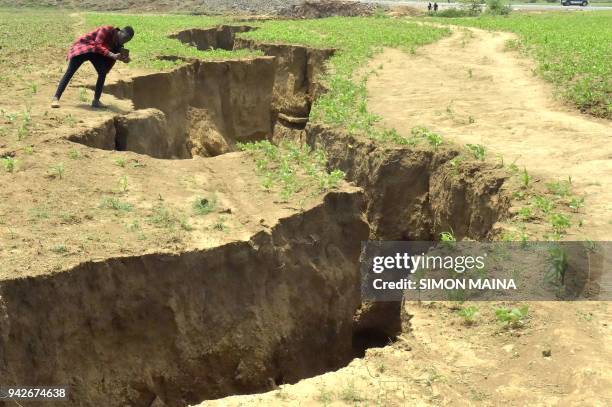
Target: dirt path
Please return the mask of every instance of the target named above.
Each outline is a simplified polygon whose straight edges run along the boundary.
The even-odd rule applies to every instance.
[[[457,28],[449,38],[419,49],[414,56],[395,49],[387,49],[372,61],[371,67],[378,71],[371,77],[368,85],[370,110],[383,117],[383,125],[396,128],[401,134],[409,134],[413,126],[425,126],[460,144],[477,143],[485,146],[491,159],[501,153],[506,163],[515,162],[546,181],[572,178],[575,193],[586,196],[586,206],[583,211],[584,225],[576,239],[589,238],[597,240],[609,240],[612,236],[612,123],[583,115],[554,99],[552,86],[535,76],[533,62],[505,49],[506,41],[513,38],[512,34]]]

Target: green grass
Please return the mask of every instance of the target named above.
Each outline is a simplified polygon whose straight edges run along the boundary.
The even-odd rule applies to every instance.
[[[121,27],[129,25],[133,27],[136,34],[133,40],[126,44],[126,48],[130,49],[131,66],[155,69],[165,69],[180,65],[181,61],[158,60],[159,56],[197,57],[201,59],[236,58],[256,54],[250,50],[230,51],[222,50],[200,51],[195,47],[183,43],[175,39],[167,38],[171,34],[185,29],[196,28],[209,28],[227,22],[223,17],[176,15],[159,15],[149,14],[143,15],[107,13],[86,13],[86,25],[88,29],[104,25],[111,25]]]
[[[369,112],[367,108],[366,74],[358,78],[357,72],[368,60],[385,47],[397,47],[413,53],[418,46],[433,42],[449,34],[449,30],[423,26],[405,20],[386,18],[334,18],[312,20],[284,21],[267,22],[258,30],[243,34],[241,36],[265,42],[288,43],[327,48],[334,48],[338,50],[330,60],[330,73],[325,80],[330,91],[315,102],[311,115],[311,120],[347,129],[351,132],[376,135],[379,131],[373,127],[379,118]]]
[[[600,117],[612,118],[612,64],[610,60],[612,53],[612,12],[598,12],[588,13],[547,13],[535,14],[515,13],[508,17],[483,16],[478,18],[439,19],[440,22],[490,29],[516,32],[520,37],[520,49],[536,59],[538,63],[538,71],[543,77],[556,85],[562,96],[581,110]]]
[[[60,12],[49,10],[15,9],[4,9],[0,10],[0,73],[9,72],[13,73],[31,69],[38,61],[36,57],[40,55],[57,55],[60,59],[67,54],[68,47],[74,38],[73,28],[74,22],[67,12]]]

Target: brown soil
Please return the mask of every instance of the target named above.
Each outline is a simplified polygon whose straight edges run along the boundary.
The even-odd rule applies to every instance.
[[[370,349],[364,359],[356,359],[345,368],[259,395],[229,397],[221,400],[204,402],[200,406],[339,406],[366,405],[403,406],[495,406],[554,405],[571,406],[608,405],[612,400],[612,373],[609,368],[612,362],[611,321],[612,316],[608,304],[603,302],[565,304],[541,302],[531,305],[531,317],[523,328],[511,330],[504,329],[495,321],[494,307],[502,304],[484,303],[466,304],[480,306],[481,313],[475,325],[466,326],[456,312],[456,304],[436,302],[432,303],[406,303],[406,310],[413,316],[410,320],[412,330],[401,335],[398,341],[388,347]]]
[[[400,342],[319,380],[332,387],[338,378],[356,382],[373,357],[382,378],[407,380],[421,403],[437,402],[450,394],[465,398],[473,395],[456,389],[462,383],[475,387],[483,369],[497,379],[481,393],[495,401],[527,400],[510,392],[502,397],[489,396],[502,379],[494,362],[500,358],[498,338],[516,338],[506,333],[494,336],[495,324],[477,326],[489,354],[478,372],[458,363],[458,343],[465,345],[457,328],[434,322],[452,315],[442,308],[432,313],[431,331],[418,324],[418,312],[412,303],[402,311],[398,302],[376,306],[361,304],[358,265],[362,239],[431,239],[451,227],[459,237],[489,238],[510,207],[506,173],[486,163],[465,163],[458,174],[448,163],[459,151],[449,146],[434,152],[425,149],[381,146],[368,140],[319,126],[305,125],[313,99],[323,90],[316,80],[333,51],[291,46],[237,42],[233,45],[260,49],[268,56],[237,61],[187,61],[181,68],[161,73],[115,70],[108,87],[109,112],[92,111],[79,100],[77,84],[91,85],[82,72],[68,91],[59,112],[47,108],[57,78],[43,75],[36,96],[15,89],[0,99],[6,111],[20,111],[26,102],[31,108],[34,129],[26,139],[2,138],[0,154],[17,158],[15,172],[0,172],[0,220],[8,232],[0,235],[0,372],[5,384],[64,384],[71,387],[71,405],[179,406],[238,393],[260,392],[339,368],[371,346],[388,343],[404,329]],[[332,168],[341,168],[358,187],[342,183],[338,189],[321,195],[304,190],[285,202],[263,189],[253,160],[244,153],[233,152],[236,141],[296,137],[326,151]],[[609,319],[605,306],[587,304],[559,311],[559,323],[548,325],[544,307],[525,330],[527,357],[510,366],[517,375],[529,369],[537,342],[550,337],[550,347],[562,320],[584,311],[594,323],[588,338],[575,334],[583,326],[569,324],[566,333],[580,348],[553,347],[553,362],[558,350],[575,353],[589,370],[575,370],[575,382],[594,379],[593,392],[609,384],[609,342],[597,348],[593,344],[604,341]],[[217,199],[218,205],[209,215],[193,215],[195,198]],[[314,380],[296,384],[295,403],[318,401],[312,390],[298,390]],[[401,311],[417,314],[414,337],[410,337],[408,319],[400,320]],[[283,403],[284,392],[262,396],[266,405]],[[437,349],[422,339],[428,334],[442,339]],[[547,389],[533,396],[553,401]],[[237,399],[250,405],[260,396]],[[530,389],[537,381],[515,382]],[[438,370],[422,370],[426,360]],[[197,43],[194,31],[184,40]],[[376,381],[366,382],[369,395]],[[573,381],[561,390],[571,393]],[[406,339],[416,351],[407,351]]]
[[[473,29],[455,29],[452,36],[418,50],[416,55],[410,55],[399,50],[389,49],[375,58],[370,66],[377,71],[368,82],[370,109],[383,118],[383,124],[408,135],[414,126],[425,126],[460,144],[469,143],[485,145],[492,159],[501,154],[506,164],[514,162],[547,182],[571,177],[575,192],[586,197],[586,207],[579,217],[584,218],[584,225],[568,238],[578,239],[610,240],[612,236],[612,147],[610,141],[612,126],[610,122],[583,115],[553,99],[551,86],[534,76],[532,62],[505,50],[505,43],[514,36],[504,33],[494,33]]]
[[[294,5],[280,11],[278,15],[291,18],[304,18],[308,19],[323,18],[338,16],[352,17],[359,16],[366,16],[373,15],[376,9],[376,5],[367,4],[356,1],[346,0],[307,0],[300,4]]]

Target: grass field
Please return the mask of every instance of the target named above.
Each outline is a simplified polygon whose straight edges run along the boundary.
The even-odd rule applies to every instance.
[[[514,14],[507,18],[490,16],[476,18],[440,19],[447,23],[497,30],[511,31],[520,35],[521,40],[519,45],[523,51],[535,58],[539,64],[538,70],[542,76],[556,85],[563,96],[581,110],[601,117],[612,118],[612,23],[612,12],[598,12],[596,13],[576,13]]]

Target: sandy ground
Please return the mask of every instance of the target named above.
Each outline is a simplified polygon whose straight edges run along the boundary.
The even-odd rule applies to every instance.
[[[406,310],[412,314],[412,332],[404,333],[397,342],[388,347],[369,349],[365,358],[355,360],[346,368],[259,395],[229,397],[218,401],[204,402],[201,406],[385,406],[467,406],[475,405],[492,406],[604,406],[612,403],[612,373],[609,367],[612,361],[610,313],[607,303],[571,303],[560,309],[558,303],[543,303],[531,304],[530,316],[523,327],[518,329],[505,329],[496,322],[493,309],[499,304],[478,303],[480,314],[475,325],[467,326],[450,303],[406,303]]]
[[[525,167],[544,182],[572,179],[575,194],[586,196],[586,207],[584,211],[584,225],[575,239],[611,240],[612,233],[612,123],[581,114],[554,98],[552,87],[536,76],[533,62],[505,49],[506,42],[514,37],[510,33],[494,33],[473,29],[455,29],[453,35],[436,43],[418,49],[414,56],[395,49],[388,49],[373,60],[370,67],[376,71],[368,83],[370,110],[382,117],[384,126],[396,128],[401,134],[409,134],[414,126],[425,126],[458,143],[482,144],[487,148],[490,159],[499,160],[498,155],[502,155],[506,164],[514,162],[521,168]]]

